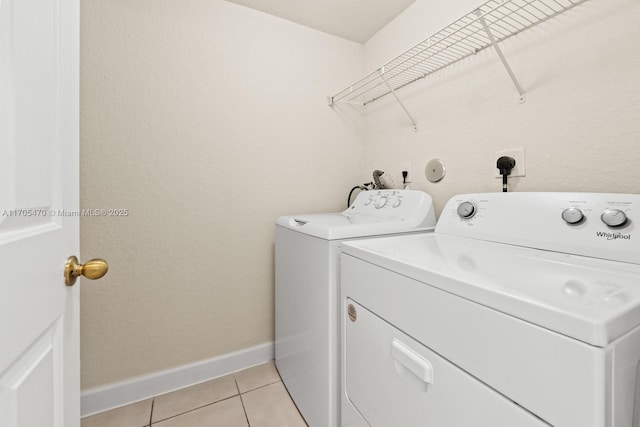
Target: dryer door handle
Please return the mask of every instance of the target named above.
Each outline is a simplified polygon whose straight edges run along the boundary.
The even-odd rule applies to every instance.
[[[391,354],[394,360],[406,368],[422,381],[428,384],[433,384],[433,366],[429,361],[397,339],[393,338]]]

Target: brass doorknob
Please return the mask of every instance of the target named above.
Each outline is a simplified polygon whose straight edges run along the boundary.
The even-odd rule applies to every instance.
[[[84,264],[79,264],[77,257],[71,255],[67,260],[64,273],[65,279],[65,284],[68,286],[73,286],[79,276],[83,276],[89,279],[94,280],[102,277],[108,272],[108,263],[103,259],[98,258],[90,260]]]

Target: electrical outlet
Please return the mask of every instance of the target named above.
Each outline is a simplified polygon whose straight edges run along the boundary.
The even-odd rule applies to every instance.
[[[411,173],[411,164],[409,163],[404,163],[402,166],[402,171],[400,172],[407,171],[407,174],[406,183],[411,183],[412,174]],[[401,172],[401,176],[402,178],[402,174]]]
[[[497,159],[503,156],[507,156],[511,157],[515,159],[516,163],[515,167],[511,171],[509,177],[522,177],[526,176],[525,165],[525,152],[524,148],[517,148],[513,149],[496,152],[493,161],[493,166],[495,169],[495,178],[501,178],[499,170],[496,166]]]

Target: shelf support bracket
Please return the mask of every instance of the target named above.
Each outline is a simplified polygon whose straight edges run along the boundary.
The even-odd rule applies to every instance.
[[[395,98],[402,108],[410,120],[413,125],[414,132],[417,132],[417,123],[397,95],[394,90],[389,83],[384,74],[385,73],[384,66],[378,70],[378,72],[381,78],[391,93]]]
[[[478,8],[475,12],[489,39],[491,44],[495,50],[498,56],[510,77],[518,92],[520,97],[520,103],[524,103],[526,100],[526,94],[516,77],[504,55],[498,44],[485,19],[481,11]]]

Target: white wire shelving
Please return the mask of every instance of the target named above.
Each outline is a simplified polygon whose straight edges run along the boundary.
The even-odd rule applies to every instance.
[[[343,90],[328,98],[329,105],[333,107],[336,103],[348,103],[364,106],[390,94],[395,97],[416,129],[416,122],[398,97],[396,91],[439,70],[488,48],[493,47],[518,91],[520,102],[525,102],[525,92],[513,72],[500,48],[499,43],[521,32],[558,15],[588,0],[489,0],[471,12],[419,43]]]

